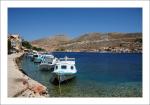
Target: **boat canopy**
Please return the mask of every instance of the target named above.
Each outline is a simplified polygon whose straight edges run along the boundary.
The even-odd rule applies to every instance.
[[[61,58],[58,60],[63,61],[75,61],[75,58],[69,58],[66,56],[65,58]]]
[[[57,63],[58,65],[61,64],[75,64],[75,58],[68,58],[67,56],[64,58],[59,58],[59,62]]]

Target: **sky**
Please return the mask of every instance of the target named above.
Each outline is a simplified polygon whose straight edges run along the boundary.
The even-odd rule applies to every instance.
[[[70,37],[70,38],[74,38],[82,35],[89,32],[104,32],[102,33],[109,32],[142,32],[142,9],[140,8],[9,8],[8,11],[8,33],[12,34],[19,33],[25,40],[29,40],[29,41],[45,37],[57,35],[62,34],[64,34]]]

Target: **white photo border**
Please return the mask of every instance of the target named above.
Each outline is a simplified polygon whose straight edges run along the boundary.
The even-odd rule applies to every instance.
[[[0,75],[1,81],[1,104],[149,104],[149,69],[149,41],[149,34],[150,36],[149,28],[150,30],[149,23],[149,11],[149,1],[1,1],[1,33],[0,31],[1,39],[1,50],[0,48],[1,54],[1,77]],[[142,30],[143,30],[142,34],[143,34],[143,72],[143,97],[131,98],[113,98],[115,97],[109,98],[68,98],[18,98],[8,98],[7,95],[7,46],[7,42],[8,28],[7,30],[8,24],[8,8],[63,8],[61,7],[68,8],[118,8],[142,8],[143,12]]]

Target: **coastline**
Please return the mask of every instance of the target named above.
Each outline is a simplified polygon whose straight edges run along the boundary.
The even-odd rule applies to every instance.
[[[59,53],[64,52],[62,53],[67,52],[67,53],[69,52],[73,53],[71,52],[76,53],[76,52],[83,53],[109,53],[118,54],[123,53],[121,54],[130,53],[128,54],[137,53],[139,54],[140,52],[142,55],[143,52],[142,51],[136,52],[117,52],[105,51],[101,52],[103,51],[99,52],[101,51],[49,51],[52,52],[61,52]],[[48,50],[47,52],[49,52]]]
[[[8,97],[49,97],[49,95],[46,87],[40,83],[32,79],[23,73],[20,69],[16,62],[18,58],[19,59],[23,54],[24,53],[13,53],[15,54],[8,55]]]

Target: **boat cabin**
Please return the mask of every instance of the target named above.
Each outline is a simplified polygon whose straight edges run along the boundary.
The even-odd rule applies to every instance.
[[[59,62],[57,62],[55,66],[54,71],[58,71],[63,72],[63,71],[68,72],[73,72],[71,73],[76,72],[75,62],[75,58],[71,58],[65,57],[66,58],[61,58],[60,57]]]

